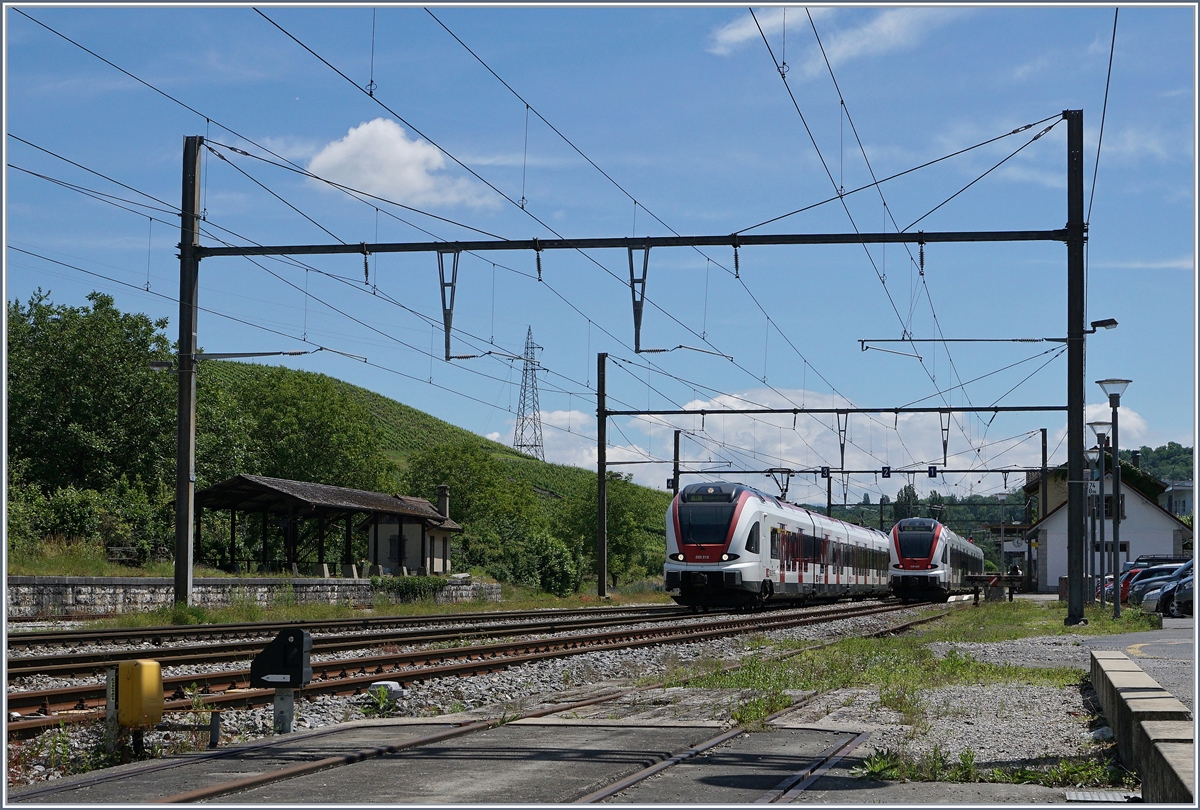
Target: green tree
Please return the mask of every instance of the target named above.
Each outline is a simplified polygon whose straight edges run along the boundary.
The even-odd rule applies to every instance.
[[[8,306],[8,407],[9,455],[28,459],[28,481],[49,492],[65,487],[101,492],[122,477],[149,482],[167,479],[171,472],[175,434],[174,376],[150,371],[149,360],[170,360],[172,347],[165,335],[166,320],[117,311],[110,296],[95,292],[88,295],[89,307],[55,306],[40,289],[25,305],[13,300]]]
[[[607,569],[614,588],[622,579],[629,581],[660,571],[665,554],[665,520],[666,504],[661,494],[633,484],[632,476],[609,472],[607,479]],[[578,487],[558,504],[553,524],[556,534],[570,550],[579,572],[579,586],[587,572],[596,571],[597,513],[597,492],[594,479],[590,484]]]
[[[906,518],[917,517],[919,509],[919,495],[912,484],[905,484],[897,494],[894,505],[894,519],[898,521]]]
[[[399,485],[395,469],[380,450],[381,440],[366,407],[341,393],[332,380],[324,375],[295,371],[281,367],[264,367],[231,392],[242,412],[252,419],[243,472],[366,490],[385,491]],[[247,426],[243,420],[232,424],[213,425],[209,428],[217,437],[232,431],[231,441],[241,441]],[[219,458],[210,468],[219,472],[222,463]],[[236,454],[225,463],[239,461]]]
[[[1176,442],[1170,442],[1155,449],[1144,445],[1140,449],[1140,469],[1162,481],[1187,481],[1192,479],[1194,455],[1192,447],[1185,447]],[[1120,450],[1119,457],[1123,462],[1132,463],[1132,453],[1128,450]]]
[[[562,581],[575,579],[574,569],[563,545],[551,541],[544,512],[529,482],[509,478],[505,465],[477,443],[464,439],[434,446],[410,457],[405,492],[437,503],[438,485],[445,484],[450,487],[450,516],[465,529],[456,542],[456,567],[480,567],[495,578],[559,592],[563,590]]]

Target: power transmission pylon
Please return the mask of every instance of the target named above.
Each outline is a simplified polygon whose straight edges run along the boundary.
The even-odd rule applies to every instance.
[[[534,352],[541,348],[533,342],[531,325],[528,330],[524,354],[524,363],[521,392],[515,430],[514,449],[526,453],[544,461],[544,453],[536,377],[536,372],[539,365]]]

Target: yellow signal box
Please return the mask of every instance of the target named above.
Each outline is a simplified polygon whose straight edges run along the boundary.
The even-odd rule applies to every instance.
[[[117,693],[118,722],[121,727],[136,728],[153,726],[159,723],[163,712],[164,698],[160,664],[154,660],[119,661]]]

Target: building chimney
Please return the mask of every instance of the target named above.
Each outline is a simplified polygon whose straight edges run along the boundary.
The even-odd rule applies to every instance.
[[[438,486],[438,496],[437,511],[444,517],[449,518],[449,504],[450,486],[442,484]]]
[[[1136,450],[1131,450],[1131,456],[1132,466],[1136,469],[1140,469],[1140,451]]]

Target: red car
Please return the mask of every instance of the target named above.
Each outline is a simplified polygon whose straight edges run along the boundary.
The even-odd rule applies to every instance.
[[[1133,580],[1144,568],[1135,567],[1124,573],[1121,578],[1121,602],[1124,603],[1128,602],[1129,590]]]

